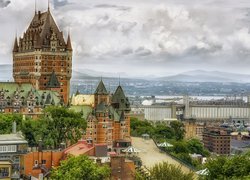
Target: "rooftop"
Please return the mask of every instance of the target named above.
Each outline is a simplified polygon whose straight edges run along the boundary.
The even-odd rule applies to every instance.
[[[85,140],[79,140],[77,143],[71,146],[64,150],[64,154],[77,156],[82,155],[88,152],[93,149],[94,149],[94,147],[86,142]]]
[[[4,134],[0,135],[0,144],[4,145],[7,144],[28,144],[28,143],[21,134],[17,133],[18,134]]]

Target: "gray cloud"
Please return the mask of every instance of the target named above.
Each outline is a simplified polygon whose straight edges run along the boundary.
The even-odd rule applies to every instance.
[[[3,8],[8,6],[11,2],[10,0],[0,0],[0,8]]]
[[[94,7],[101,8],[113,8],[119,10],[127,11],[131,9],[131,7],[123,6],[119,6],[111,4],[99,4]]]
[[[68,4],[69,4],[68,0],[53,0],[53,1],[55,8],[56,8],[67,5]]]
[[[150,0],[146,1],[140,0],[106,0],[104,4],[102,0],[54,0],[54,4],[52,12],[58,24],[63,31],[66,38],[68,28],[71,29],[72,42],[74,49],[74,67],[83,69],[88,68],[92,68],[96,70],[116,71],[117,72],[122,71],[127,67],[128,73],[149,74],[163,75],[169,73],[176,73],[196,69],[234,71],[244,73],[249,73],[248,67],[250,62],[250,36],[249,32],[250,24],[249,18],[250,10],[250,0],[217,0],[194,0],[190,1],[182,0]],[[10,4],[3,6],[6,0],[0,0],[0,7],[6,7],[0,10],[0,20],[2,30],[0,36],[0,63],[11,63],[11,51],[13,44],[15,29],[18,29],[18,35],[24,32],[29,22],[32,18],[34,12],[26,10],[34,8],[34,0],[12,0]],[[39,2],[38,7],[42,10],[46,10],[48,4]],[[121,70],[118,68],[125,67]]]

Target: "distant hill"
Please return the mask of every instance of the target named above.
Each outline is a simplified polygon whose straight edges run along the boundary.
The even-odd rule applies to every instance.
[[[195,70],[197,71],[192,71],[181,73],[176,75],[157,78],[157,80],[170,81],[191,82],[238,82],[243,83],[250,82],[250,75],[240,74],[224,72],[216,71],[209,71]]]
[[[94,79],[96,78],[85,73],[83,73],[76,71],[73,70],[72,73],[72,78],[73,80],[88,79]]]
[[[11,81],[13,80],[12,75],[12,65],[10,64],[0,64],[0,81]],[[82,79],[88,79],[95,78],[87,74],[76,71],[73,71],[72,75],[72,79],[77,79],[75,80]]]
[[[190,71],[170,76],[168,76],[157,78],[152,77],[150,78],[146,77],[136,78],[124,78],[127,77],[125,73],[113,73],[101,72],[87,69],[83,69],[81,70],[73,70],[72,75],[72,79],[73,81],[77,81],[82,79],[99,80],[101,76],[104,78],[110,79],[114,79],[116,81],[120,74],[123,78],[128,79],[134,80],[136,79],[147,80],[152,79],[150,80],[167,81],[192,82],[231,82],[246,83],[250,82],[250,75],[233,73],[224,72],[216,71],[206,71],[200,70]],[[10,64],[0,64],[0,81],[13,81],[12,74],[12,65]]]

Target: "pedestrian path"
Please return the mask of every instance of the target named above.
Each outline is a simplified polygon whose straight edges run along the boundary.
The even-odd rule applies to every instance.
[[[186,166],[184,166],[179,162],[168,155],[164,152],[161,152],[155,144],[153,140],[152,139],[146,140],[136,137],[132,137],[132,145],[136,148],[142,151],[137,155],[141,158],[143,165],[149,168],[155,165],[156,164],[164,161],[170,163],[168,164],[173,164],[179,166],[181,166],[182,171],[186,173],[192,171],[191,169]]]

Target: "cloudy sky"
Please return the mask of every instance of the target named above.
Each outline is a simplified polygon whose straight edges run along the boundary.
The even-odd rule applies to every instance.
[[[148,75],[161,76],[199,69],[204,70],[215,70],[239,73],[250,74],[250,36],[249,32],[250,24],[250,0],[244,0],[135,0],[51,0],[51,5],[52,13],[60,29],[64,31],[66,37],[68,28],[70,28],[73,43],[74,53],[74,69],[86,69],[123,74],[124,72],[132,76],[139,76]],[[12,64],[11,52],[16,30],[18,35],[21,35],[26,29],[34,14],[34,0],[0,0],[0,64]],[[47,7],[47,0],[37,0],[38,10],[45,11]]]

